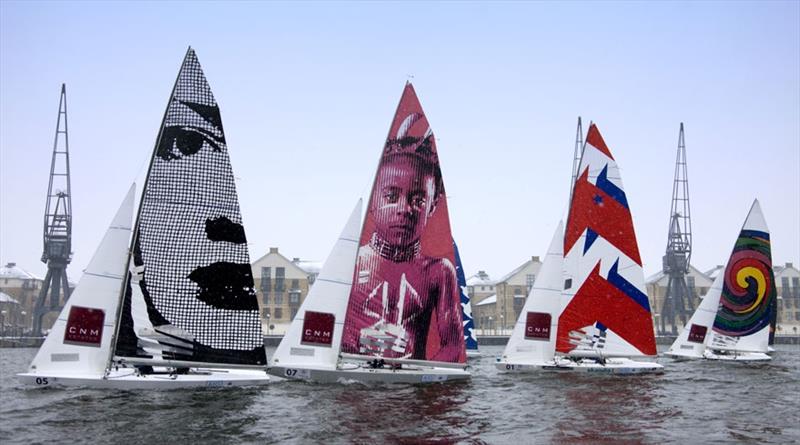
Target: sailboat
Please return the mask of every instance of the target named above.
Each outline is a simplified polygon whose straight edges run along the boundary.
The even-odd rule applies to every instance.
[[[356,207],[314,285],[274,355],[270,368],[271,374],[292,379],[322,382],[430,383],[468,378],[460,293],[455,266],[455,254],[435,140],[412,85],[407,83],[401,98],[380,159],[364,222],[360,224],[360,204]]]
[[[30,366],[29,372],[18,375],[23,382],[39,386],[81,386],[128,389],[238,386],[266,384],[269,379],[260,318],[236,190],[221,121],[219,109],[193,50],[189,48],[175,83],[156,142],[141,197],[136,222],[131,231],[134,193],[131,189],[77,287]]]
[[[456,271],[460,293],[460,298],[462,310],[462,323],[464,332],[464,336],[467,358],[474,358],[482,356],[479,350],[474,326],[474,322],[469,295],[467,291],[466,279],[457,245],[453,244],[456,263]]]
[[[760,361],[772,359],[767,354],[772,320],[777,296],[771,258],[770,235],[759,202],[754,200],[723,273],[718,274],[709,290],[681,333],[665,355],[680,359],[704,359],[738,361]]]
[[[499,370],[508,372],[547,371],[580,371],[600,373],[627,374],[662,372],[663,368],[660,364],[635,360],[631,357],[656,356],[656,348],[652,317],[647,297],[644,291],[644,278],[631,215],[617,164],[595,124],[591,124],[584,145],[577,177],[573,185],[566,228],[557,227],[544,262],[503,354],[495,365]]]

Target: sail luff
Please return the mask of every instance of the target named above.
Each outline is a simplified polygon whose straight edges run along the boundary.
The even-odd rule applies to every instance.
[[[175,79],[171,93],[161,121],[161,125],[156,138],[154,148],[151,154],[147,172],[145,176],[144,184],[146,185],[149,181],[153,166],[156,158],[157,148],[160,145],[170,105],[174,99],[180,77],[187,60],[192,49],[189,47],[185,55],[178,73]],[[120,322],[124,305],[123,303],[126,296],[126,289],[130,284],[131,275],[129,271],[123,280],[119,296],[119,302],[115,319],[116,320],[114,334],[112,338],[112,345],[107,366],[111,366],[116,349],[119,336]],[[139,227],[144,201],[144,187],[142,187],[142,197],[139,201],[134,222],[126,263],[126,272],[127,270],[127,265],[131,264],[134,247],[138,239]]]

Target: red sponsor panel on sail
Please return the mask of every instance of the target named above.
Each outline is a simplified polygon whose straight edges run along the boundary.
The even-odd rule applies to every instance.
[[[701,344],[704,343],[707,331],[707,327],[700,325],[692,324],[688,336],[688,341]]]
[[[316,346],[331,347],[333,338],[335,319],[335,314],[310,311],[306,311],[304,317],[303,328],[301,342],[303,344]]]
[[[620,175],[618,166],[595,124],[589,129],[570,203],[570,209],[564,237],[565,271],[569,277],[565,295],[575,292],[567,301],[559,318],[555,349],[559,352],[568,353],[578,347],[615,355],[656,355],[656,350],[651,311],[644,287],[643,271],[631,213]]]
[[[104,310],[77,306],[71,306],[64,335],[64,343],[77,345],[101,347],[104,319]]]
[[[525,339],[542,340],[550,340],[551,314],[547,313],[533,312],[528,312],[526,316],[525,335]]]
[[[412,85],[407,82],[384,147],[376,174],[359,243],[359,247],[344,326],[342,352],[369,356],[464,363],[466,356],[461,319],[460,290],[457,283],[454,252],[445,192],[434,137]]]

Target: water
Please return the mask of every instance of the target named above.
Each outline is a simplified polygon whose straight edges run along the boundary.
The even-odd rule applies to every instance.
[[[4,445],[55,442],[88,443],[162,443],[173,440],[183,443],[420,443],[691,443],[800,443],[800,346],[779,345],[771,363],[753,365],[699,361],[677,362],[660,358],[667,371],[661,376],[618,376],[553,374],[520,376],[497,373],[492,363],[503,347],[482,347],[485,357],[471,362],[474,379],[467,383],[424,386],[397,385],[378,387],[308,384],[297,382],[280,382],[261,389],[153,391],[125,391],[22,389],[13,374],[25,370],[36,350],[32,349],[0,349],[0,440]]]

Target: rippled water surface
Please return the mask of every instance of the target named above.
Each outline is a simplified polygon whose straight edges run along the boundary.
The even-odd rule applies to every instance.
[[[553,374],[520,376],[501,374],[493,368],[494,357],[502,353],[502,347],[483,347],[484,358],[470,361],[474,378],[468,383],[425,386],[394,385],[374,387],[277,382],[261,389],[148,391],[124,391],[23,389],[13,375],[26,369],[36,350],[32,349],[0,349],[0,443],[154,443],[177,442],[217,443],[226,442],[253,443],[398,443],[603,443],[800,443],[800,346],[780,345],[771,363],[754,365],[706,362],[676,362],[660,358],[667,371],[661,376],[618,376]]]

